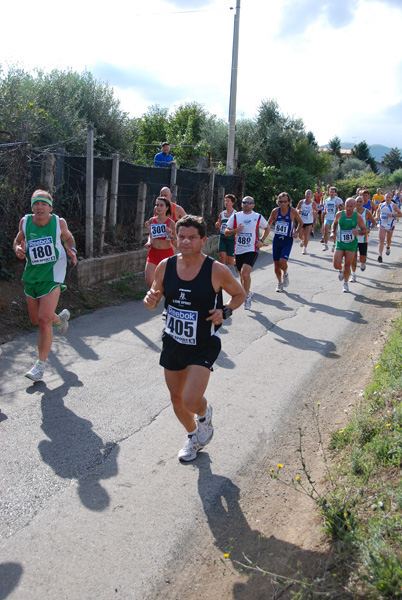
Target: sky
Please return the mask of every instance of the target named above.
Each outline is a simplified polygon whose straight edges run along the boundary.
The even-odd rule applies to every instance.
[[[378,144],[402,148],[402,0],[117,0],[111,1],[71,0],[67,3],[56,3],[52,0],[23,0],[4,4],[0,45],[0,65],[5,72],[10,64],[26,69],[90,71],[97,79],[112,86],[123,110],[133,117],[140,117],[153,104],[172,109],[184,102],[198,101],[212,115],[228,120],[235,8],[239,2],[239,48],[237,90],[237,118],[255,118],[263,99],[276,99],[281,113],[304,120],[306,131],[312,131],[321,146],[337,135],[344,142]]]

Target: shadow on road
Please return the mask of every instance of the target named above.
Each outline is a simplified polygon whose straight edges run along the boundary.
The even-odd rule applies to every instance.
[[[113,442],[104,443],[100,437],[93,431],[91,422],[78,416],[64,405],[64,399],[71,387],[80,387],[84,385],[73,372],[64,371],[63,375],[64,383],[53,390],[48,389],[44,382],[39,382],[30,388],[27,393],[42,392],[41,404],[42,414],[42,430],[49,439],[41,441],[38,446],[39,451],[44,462],[52,468],[56,475],[64,479],[76,479],[78,483],[78,494],[83,505],[90,510],[99,511],[106,509],[110,502],[109,493],[100,485],[100,480],[116,476],[118,472],[117,459],[119,447]],[[107,469],[98,467],[104,464],[109,456]]]
[[[6,599],[13,590],[17,587],[22,575],[23,571],[23,567],[18,563],[7,562],[5,563],[0,563],[0,600]]]
[[[193,464],[199,469],[198,488],[204,511],[211,531],[215,539],[215,544],[222,553],[222,560],[225,554],[229,554],[228,560],[237,571],[241,571],[243,576],[248,574],[248,581],[244,583],[235,583],[233,587],[233,597],[237,600],[250,600],[250,598],[269,598],[279,586],[262,574],[256,575],[252,570],[242,569],[238,563],[247,564],[248,560],[253,564],[279,576],[288,577],[296,576],[301,562],[304,576],[312,576],[316,569],[328,561],[329,556],[325,553],[306,551],[291,543],[278,539],[273,536],[266,538],[257,530],[251,528],[240,506],[240,489],[229,478],[212,473],[210,456],[204,451]],[[271,519],[276,519],[274,514]]]
[[[333,306],[315,302],[311,302],[302,297],[298,294],[292,293],[286,293],[288,297],[297,302],[305,306],[309,306],[312,313],[321,312],[333,316],[344,318],[352,322],[366,324],[367,322],[362,316],[360,312],[355,310],[351,310],[339,309]]]
[[[297,332],[286,330],[268,320],[263,314],[257,311],[253,311],[255,315],[250,315],[275,335],[279,335],[281,338],[275,337],[275,341],[284,344],[289,345],[295,348],[306,351],[314,351],[328,358],[339,358],[339,356],[336,352],[336,346],[333,342],[328,340],[309,337]]]

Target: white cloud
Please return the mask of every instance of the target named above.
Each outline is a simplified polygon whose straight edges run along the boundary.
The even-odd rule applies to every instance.
[[[400,34],[402,30],[402,0],[288,0],[281,2],[262,0],[243,0],[241,10],[237,107],[239,115],[254,117],[263,98],[275,98],[283,112],[302,118],[308,130],[312,130],[320,144],[337,134],[346,142],[356,137],[364,139],[380,136],[372,142],[397,145],[395,138],[399,125],[394,122],[395,109],[402,101]],[[72,0],[66,7],[47,0],[24,2],[24,20],[19,19],[20,5],[8,2],[4,13],[8,22],[19,22],[18,37],[13,29],[4,27],[0,41],[0,54],[4,60],[30,68],[89,70],[97,77],[113,85],[124,109],[139,117],[151,103],[167,107],[187,100],[201,102],[208,111],[226,119],[228,112],[234,13],[230,8],[236,5],[236,0],[155,0],[151,3],[144,0],[115,0],[111,9],[110,2],[100,0],[95,4]]]

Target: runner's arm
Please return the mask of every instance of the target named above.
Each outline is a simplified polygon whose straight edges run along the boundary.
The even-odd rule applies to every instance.
[[[279,207],[273,209],[269,218],[268,223],[269,227],[276,221],[278,213]]]
[[[298,227],[294,230],[294,234],[299,234],[299,229],[303,227],[303,221],[299,213],[296,209],[292,208],[291,210],[291,214],[293,214],[295,222],[296,220],[298,224]]]
[[[392,207],[394,216],[398,218],[402,217],[402,214],[400,210],[397,206],[398,205],[395,205]]]
[[[225,306],[233,311],[242,305],[246,297],[246,293],[243,287],[235,278],[227,266],[215,261],[212,267],[212,284],[215,290],[218,291],[222,289],[231,297]],[[205,320],[210,321],[215,325],[221,324],[223,320],[223,309],[213,309],[209,311],[211,316]]]
[[[162,298],[164,290],[163,285],[163,279],[165,274],[166,268],[166,263],[168,259],[165,259],[160,262],[156,268],[155,273],[154,280],[150,289],[145,296],[143,302],[148,310],[155,310],[159,303]]]
[[[357,216],[357,221],[358,229],[352,230],[355,232],[354,235],[365,235],[368,231],[366,224],[363,218],[359,213]]]
[[[24,232],[22,226],[23,222],[23,218],[20,221],[18,233],[13,242],[13,248],[16,255],[18,259],[24,259],[26,250],[25,237]]]
[[[369,222],[373,224],[374,227],[376,225],[376,221],[371,211],[367,210],[366,213],[367,218]]]
[[[264,229],[264,232],[262,236],[258,241],[261,245],[260,247],[261,247],[267,238],[270,232],[270,226],[269,221],[267,225]]]
[[[183,217],[187,214],[181,206],[176,204],[175,214],[176,214],[178,220]]]
[[[331,233],[330,237],[331,239],[335,239],[336,231],[340,217],[342,213],[342,211],[338,211],[335,216],[331,229]]]
[[[75,246],[75,242],[74,238],[72,234],[69,230],[65,219],[61,218],[59,219],[60,229],[60,236],[65,248],[67,254],[72,260],[75,267],[77,263],[77,251]]]

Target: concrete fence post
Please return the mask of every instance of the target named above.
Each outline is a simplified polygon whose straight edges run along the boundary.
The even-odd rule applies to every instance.
[[[147,191],[147,184],[143,182],[140,182],[138,190],[137,203],[137,207],[135,225],[135,240],[137,243],[141,243],[143,239],[143,234],[145,218],[145,210]]]
[[[111,188],[110,201],[109,218],[109,222],[112,227],[116,226],[117,218],[117,203],[118,195],[119,173],[119,153],[112,154],[112,165]]]

